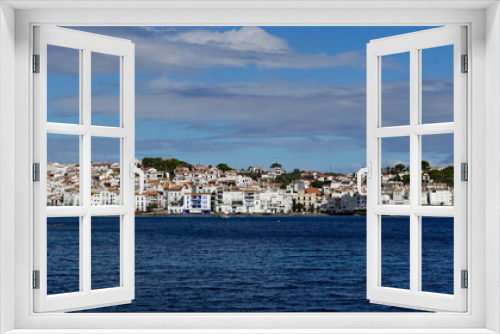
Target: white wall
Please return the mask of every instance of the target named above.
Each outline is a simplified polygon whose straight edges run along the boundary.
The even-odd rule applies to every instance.
[[[11,237],[14,233],[14,223],[15,219],[14,202],[15,178],[12,177],[14,170],[15,152],[12,146],[12,141],[14,137],[15,118],[14,109],[14,77],[15,61],[14,57],[15,41],[15,13],[13,9],[4,3],[0,3],[0,103],[0,196],[1,200],[0,215],[0,292],[0,333],[14,328],[14,303],[15,299],[14,288],[14,262],[12,256],[14,252],[14,243]]]
[[[485,207],[486,211],[486,219],[490,219],[491,223],[486,225],[486,252],[492,254],[500,254],[500,246],[497,241],[500,234],[500,225],[496,218],[500,207],[500,176],[499,167],[500,162],[498,148],[500,137],[499,131],[500,123],[500,65],[499,61],[500,57],[500,21],[499,4],[497,3],[488,8],[486,14],[486,103],[486,117],[487,121],[485,126],[486,134],[485,153],[485,175],[487,175],[486,186],[486,190],[487,194]],[[500,333],[500,263],[497,261],[489,261],[486,265],[486,276],[491,278],[497,284],[488,284],[486,287],[486,306],[486,328]]]
[[[279,331],[283,328],[320,328],[325,331],[330,328],[355,326],[360,329],[375,328],[391,328],[393,332],[402,327],[409,326],[425,329],[444,326],[456,328],[474,327],[483,329],[485,308],[499,302],[494,295],[485,302],[485,284],[476,284],[474,276],[469,277],[472,287],[469,292],[473,313],[461,315],[439,314],[424,318],[416,314],[408,315],[380,314],[375,316],[363,314],[351,315],[336,314],[316,315],[278,315],[274,316],[248,315],[229,315],[220,314],[212,316],[200,315],[187,316],[181,315],[164,316],[124,315],[116,314],[111,322],[108,316],[86,314],[75,316],[53,314],[41,317],[30,317],[27,312],[32,308],[29,289],[31,268],[29,261],[30,229],[33,220],[25,205],[31,205],[30,200],[26,204],[26,194],[31,194],[30,167],[31,157],[29,113],[30,109],[28,95],[29,87],[29,22],[52,23],[56,22],[101,23],[128,25],[136,23],[184,25],[203,24],[232,25],[263,25],[268,24],[284,25],[292,23],[308,25],[335,24],[355,24],[359,22],[364,24],[391,23],[406,25],[413,22],[455,24],[459,22],[473,22],[473,47],[474,87],[472,136],[478,138],[473,142],[474,156],[468,160],[476,162],[469,174],[475,181],[470,197],[472,201],[471,216],[474,221],[474,247],[470,253],[472,268],[471,272],[479,272],[481,277],[485,276],[484,248],[485,222],[484,189],[487,184],[494,191],[498,191],[498,183],[485,183],[485,144],[484,136],[486,124],[485,101],[484,32],[485,28],[483,10],[391,10],[373,9],[361,11],[337,10],[302,10],[282,9],[234,11],[193,9],[189,10],[148,11],[142,10],[103,10],[96,12],[88,10],[22,11],[16,17],[16,55],[18,60],[16,70],[16,146],[19,150],[16,154],[16,188],[16,236],[16,289],[18,294],[16,300],[16,324],[21,328],[58,328],[65,332],[72,328],[137,328],[139,323],[152,328],[163,328],[167,322],[171,328],[209,328],[218,332],[234,328],[249,327],[264,329],[269,328]],[[498,324],[498,306],[490,312],[492,328]],[[498,201],[488,217],[498,219]],[[487,166],[498,174],[498,165]],[[498,72],[487,72],[492,76],[498,81]],[[498,113],[498,103],[495,109],[490,109],[487,113]],[[491,128],[498,128],[498,123],[493,123]],[[493,141],[493,146],[498,149],[498,142]],[[72,3],[68,1],[54,2],[63,4]],[[496,149],[489,154],[499,155]],[[498,280],[490,280],[494,284],[498,285]],[[0,256],[5,257],[5,252],[0,252]],[[498,240],[496,233],[492,238]]]

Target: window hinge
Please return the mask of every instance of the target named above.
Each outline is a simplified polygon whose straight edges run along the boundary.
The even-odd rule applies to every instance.
[[[40,289],[40,271],[38,270],[34,270],[33,273],[33,286],[32,284],[33,289]]]
[[[467,289],[468,287],[468,271],[466,270],[461,270],[461,288],[463,289]]]
[[[468,73],[468,55],[462,54],[461,57],[461,73]]]
[[[40,73],[40,55],[36,54],[34,54],[33,57],[33,73]]]
[[[468,181],[468,164],[466,163],[461,163],[461,181]]]
[[[32,169],[33,177],[33,181],[35,182],[39,182],[40,180],[40,164],[38,163],[34,163],[33,166],[33,171]]]

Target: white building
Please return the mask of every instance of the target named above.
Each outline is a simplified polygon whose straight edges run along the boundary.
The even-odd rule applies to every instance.
[[[188,193],[184,195],[183,213],[188,214],[196,213],[203,214],[211,214],[211,193]]]
[[[184,185],[185,186],[171,186],[166,182],[163,191],[164,206],[168,214],[179,214],[183,212],[184,202],[184,194],[188,191],[188,187]]]
[[[142,195],[136,193],[135,195],[135,199],[136,211],[141,212],[145,212],[147,211],[147,207],[145,197],[146,196]]]

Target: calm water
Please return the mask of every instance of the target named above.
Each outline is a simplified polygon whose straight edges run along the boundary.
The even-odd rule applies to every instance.
[[[136,299],[130,304],[93,310],[103,312],[362,312],[409,311],[403,309],[370,304],[366,299],[366,217],[323,216],[319,217],[243,217],[224,219],[209,216],[187,217],[136,217]],[[422,258],[423,290],[446,293],[453,292],[453,218],[425,218],[422,223]],[[50,218],[48,224],[48,293],[78,291],[78,237],[79,229],[78,218]],[[99,218],[92,219],[92,289],[119,286],[119,219],[115,217]],[[403,217],[384,217],[382,221],[382,279],[384,286],[409,288],[409,221]]]

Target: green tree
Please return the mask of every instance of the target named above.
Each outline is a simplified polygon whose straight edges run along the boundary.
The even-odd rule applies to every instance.
[[[397,173],[399,173],[405,170],[406,166],[405,168],[405,165],[400,163],[400,164],[395,165],[394,167],[394,171]]]
[[[286,187],[290,184],[292,183],[289,181],[285,182],[284,182],[280,185],[280,189],[286,189]]]
[[[282,189],[286,189],[286,185],[287,186],[296,180],[301,179],[301,172],[299,169],[295,169],[290,173],[284,174],[276,176],[274,180],[272,182],[281,184],[280,187]]]
[[[175,158],[168,159],[164,159],[159,157],[157,158],[145,157],[142,161],[142,165],[146,168],[154,168],[160,171],[167,172],[172,175],[175,169],[180,167],[184,167],[192,169],[192,165],[184,161],[179,160]]]
[[[296,203],[294,204],[293,205],[293,211],[296,212],[300,212],[304,211],[305,207],[304,204],[300,203]]]
[[[429,172],[430,178],[434,180],[434,182],[447,184],[450,188],[454,186],[454,168],[453,166],[449,166],[441,170],[432,170]]]
[[[311,187],[318,188],[324,187],[322,186],[326,183],[325,182],[316,180],[317,181],[313,181],[311,184]]]
[[[421,167],[422,171],[426,171],[430,170],[431,167],[428,161],[422,160],[421,165]]]
[[[226,171],[231,170],[233,169],[226,164],[227,163],[219,163],[217,166],[217,168],[223,170],[221,171]]]
[[[282,165],[280,163],[274,162],[275,163],[271,164],[270,168],[282,168]]]

